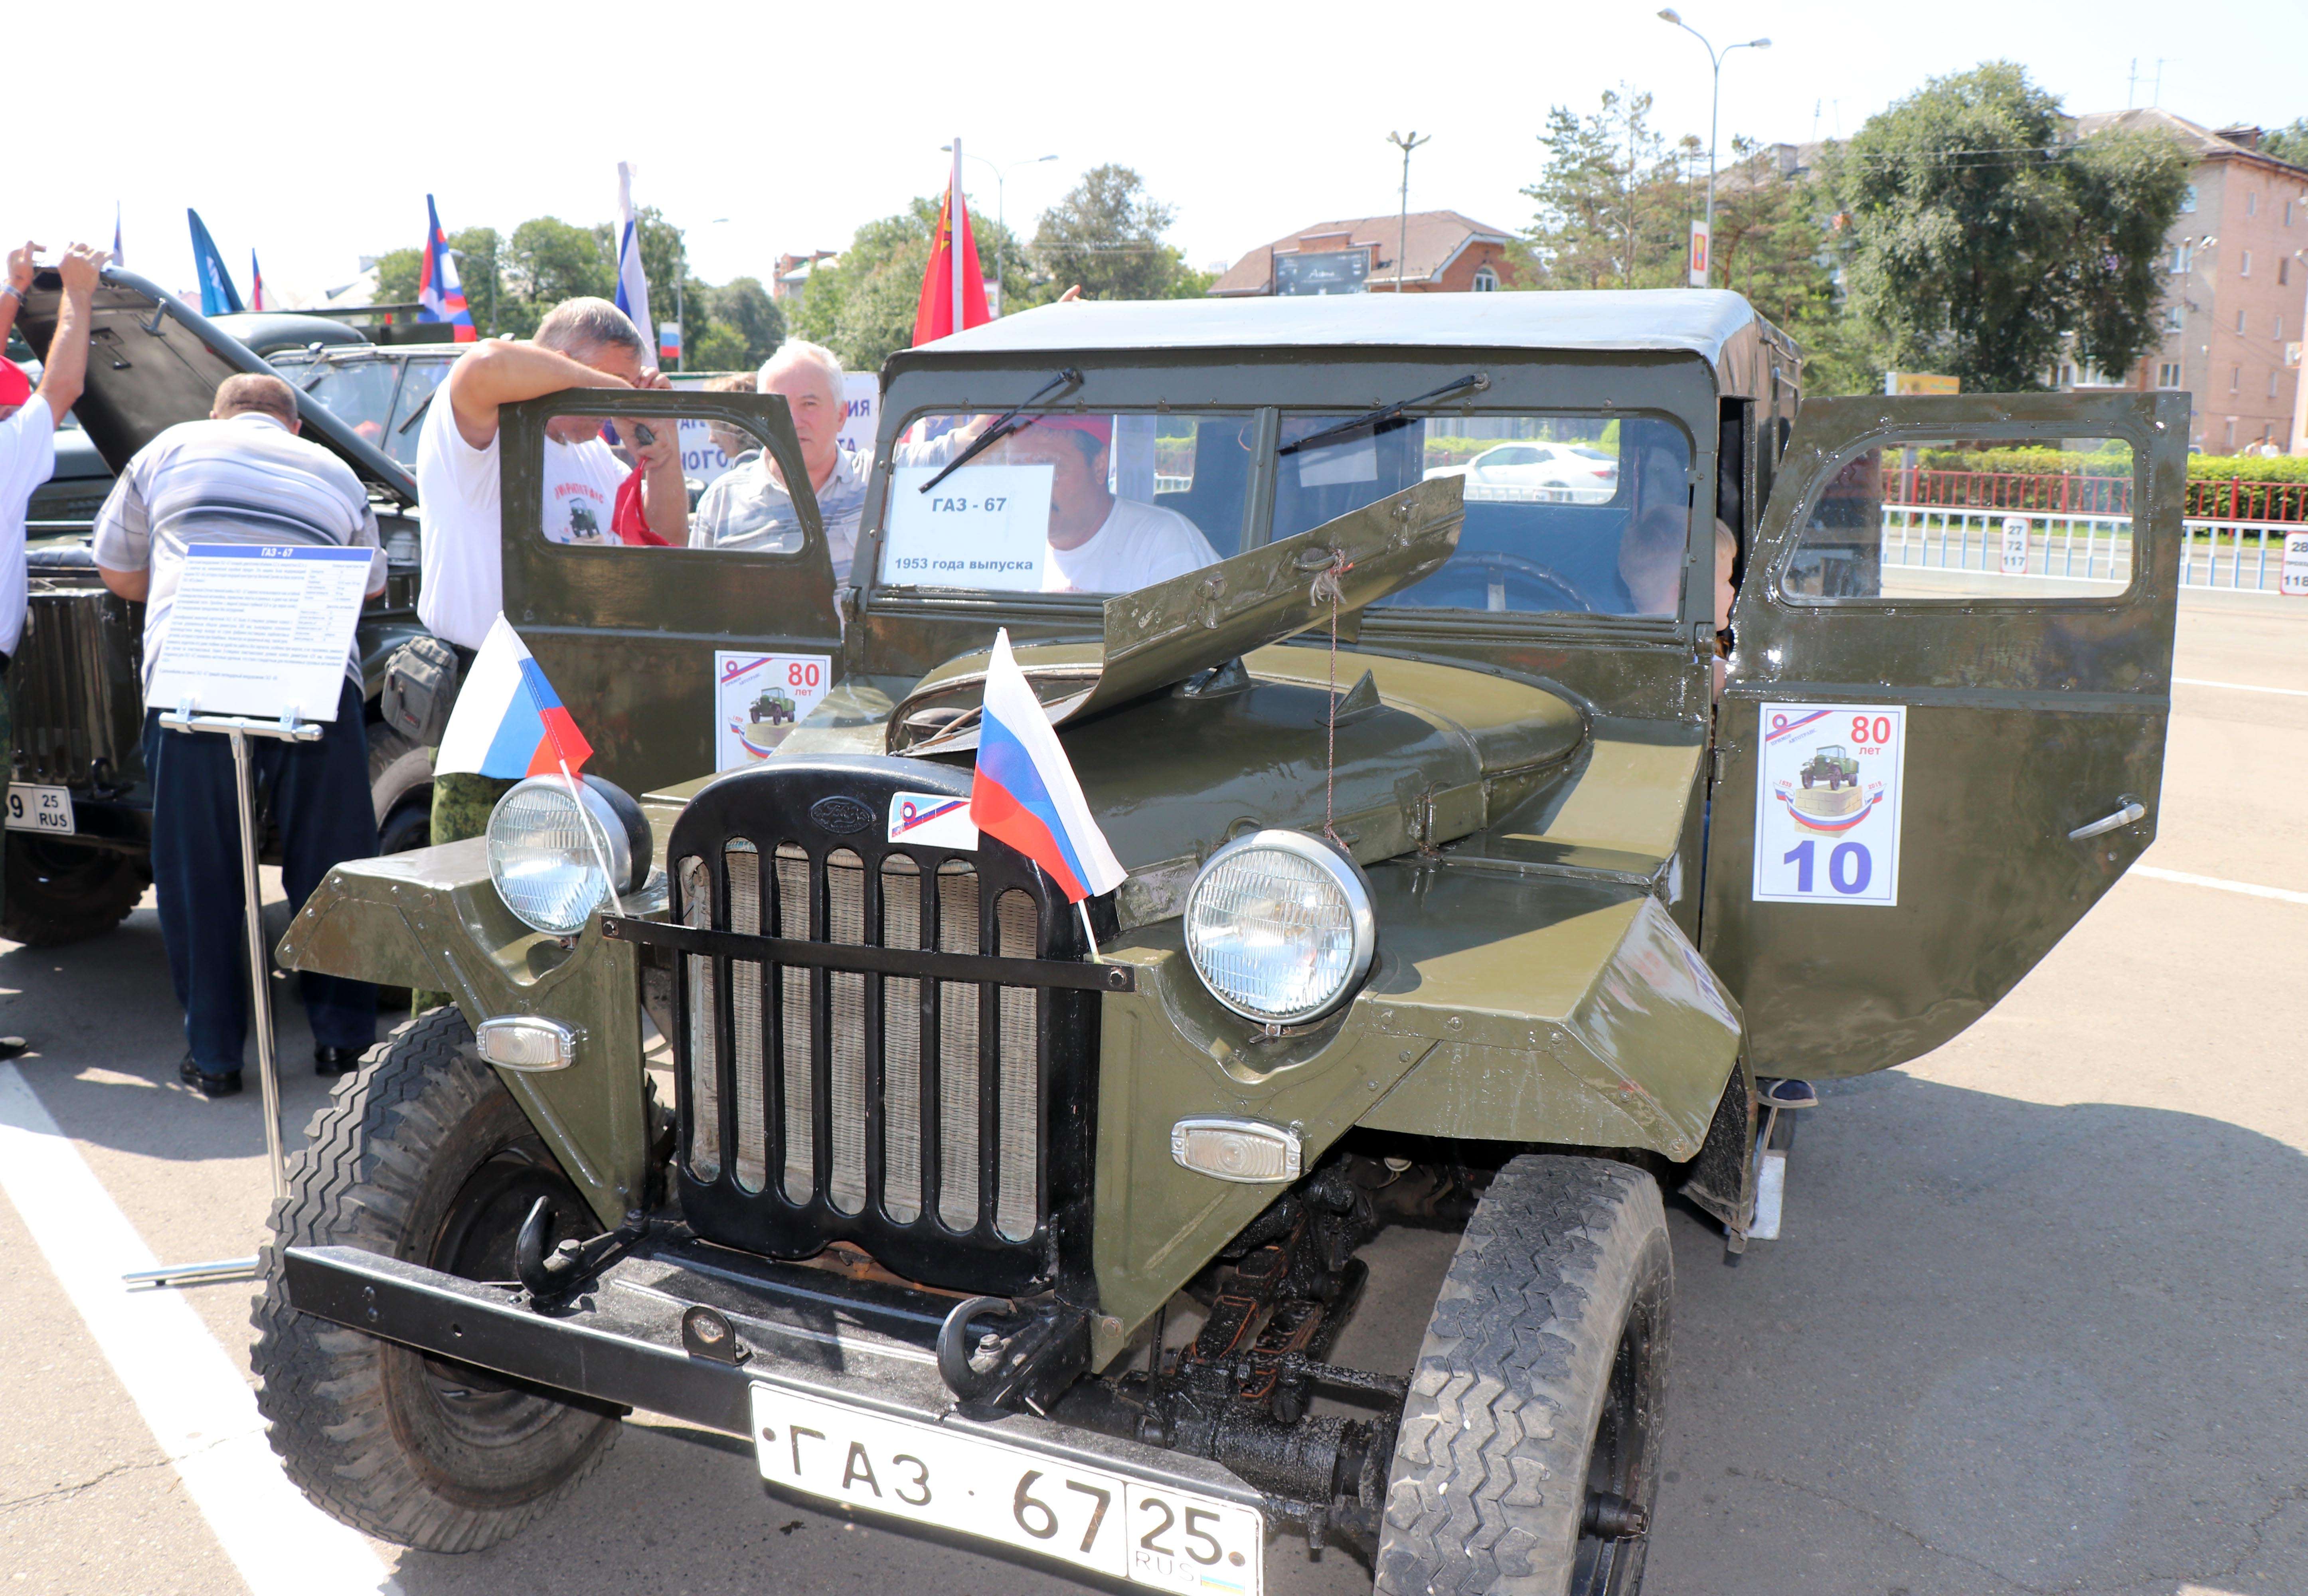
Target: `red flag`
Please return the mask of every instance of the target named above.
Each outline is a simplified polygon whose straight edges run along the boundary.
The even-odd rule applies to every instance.
[[[990,321],[986,294],[967,210],[957,181],[951,184],[940,211],[933,247],[918,299],[913,339],[917,346]],[[960,313],[960,330],[954,325],[957,298]],[[953,246],[957,232],[960,240],[958,253]]]

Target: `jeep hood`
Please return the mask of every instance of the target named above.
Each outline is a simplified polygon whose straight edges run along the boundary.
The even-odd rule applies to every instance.
[[[208,417],[217,386],[234,374],[273,374],[271,367],[226,332],[145,278],[108,267],[95,293],[86,389],[73,410],[90,442],[116,474],[141,449],[168,427]],[[342,458],[365,484],[406,507],[416,504],[416,485],[409,471],[357,436],[349,425],[317,402],[299,394],[303,434]],[[39,272],[23,306],[20,327],[29,343],[45,359],[62,298],[59,277],[52,268]]]

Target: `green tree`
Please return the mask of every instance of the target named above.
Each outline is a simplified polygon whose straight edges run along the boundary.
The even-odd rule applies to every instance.
[[[912,200],[905,211],[863,225],[835,263],[820,263],[800,293],[787,301],[787,323],[793,335],[828,345],[852,371],[874,371],[895,350],[910,346],[916,310],[940,209],[940,199],[927,197]],[[972,233],[981,272],[992,282],[998,240],[1005,240],[1003,303],[1013,310],[1033,302],[1046,290],[1028,275],[1025,250],[999,224],[972,213]]]
[[[1540,180],[1522,192],[1537,203],[1537,215],[1526,232],[1537,281],[1543,287],[1590,289],[1671,287],[1687,280],[1688,222],[1695,209],[1692,161],[1701,147],[1690,136],[1672,145],[1650,125],[1651,95],[1622,86],[1603,94],[1598,112],[1583,119],[1567,107],[1552,107],[1540,141],[1548,153]]]
[[[527,220],[513,230],[506,252],[505,288],[508,299],[519,309],[504,330],[526,337],[547,311],[565,298],[579,296],[611,297],[614,291],[613,258],[605,254],[599,236],[602,229],[579,227],[549,216]]]
[[[737,369],[759,367],[786,338],[785,319],[773,298],[755,277],[741,277],[723,285],[705,289],[702,297],[709,324],[705,334],[720,358],[707,361],[704,339],[690,357],[691,367],[702,369]],[[692,319],[696,320],[700,295],[691,290]]]
[[[2261,140],[2261,150],[2275,158],[2299,166],[2308,167],[2308,116],[2303,116],[2283,127],[2268,132]]]
[[[422,249],[406,246],[375,257],[378,285],[375,294],[375,304],[413,303],[418,298],[423,258]]]
[[[1087,171],[1079,184],[1039,217],[1033,246],[1044,276],[1061,289],[1079,283],[1085,298],[1098,299],[1151,299],[1181,297],[1182,278],[1190,276],[1178,250],[1162,241],[1175,211],[1147,194],[1141,176],[1128,167],[1107,163]]]
[[[2079,143],[2064,140],[2060,102],[2011,62],[1988,62],[1969,72],[1937,80],[1867,121],[1845,151],[1840,185],[1849,222],[1845,258],[1850,302],[1899,367],[1958,375],[1970,390],[2009,391],[2039,388],[2071,335],[2077,356],[2111,372],[2127,371],[2152,342],[2162,286],[2154,270],[2165,231],[2177,214],[2189,162],[2178,142],[2161,133],[2106,133]]]

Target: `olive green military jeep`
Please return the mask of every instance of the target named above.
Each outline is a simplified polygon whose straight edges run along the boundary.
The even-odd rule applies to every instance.
[[[1840,745],[1828,745],[1819,749],[1801,768],[1800,778],[1804,787],[1810,788],[1817,782],[1824,782],[1830,791],[1845,784],[1856,784],[1859,763]]]
[[[1758,1229],[1759,1081],[1856,1075],[1923,1055],[1994,1005],[2147,847],[2161,777],[2186,425],[2179,394],[1799,400],[1798,351],[1735,295],[1664,291],[1058,306],[894,357],[850,585],[839,589],[814,505],[780,549],[581,548],[544,539],[544,424],[554,416],[694,417],[756,434],[788,483],[808,477],[777,398],[584,391],[507,412],[504,608],[597,751],[582,800],[556,776],[515,788],[481,840],[340,867],[296,920],[285,963],[455,996],[385,1043],[318,1117],[274,1220],[256,1365],[274,1445],[316,1502],[373,1535],[444,1551],[490,1545],[566,1497],[633,1407],[747,1439],[770,1485],[1171,1592],[1258,1592],[1290,1536],[1350,1547],[1386,1592],[1637,1590],[1659,1475],[1672,1291],[1667,1205],[1707,1216],[1735,1254]],[[2087,436],[2131,451],[2133,513],[2106,575],[2059,586],[1919,565],[1931,527],[1899,498],[1899,450]],[[1085,903],[969,819],[980,693],[1003,629],[1128,879]],[[1396,1224],[1460,1233],[1415,1359],[1354,1367],[1332,1354],[1371,1280],[1368,1243]],[[1610,463],[1578,495],[1451,470],[1507,439],[1555,444]],[[1726,687],[1712,695],[1714,522],[1745,549]],[[1802,763],[1832,738],[1884,776],[1865,793],[1804,794]],[[803,717],[769,755],[737,738],[768,670]]]

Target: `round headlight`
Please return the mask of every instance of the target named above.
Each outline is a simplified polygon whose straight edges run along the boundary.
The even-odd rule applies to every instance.
[[[1352,861],[1322,842],[1295,832],[1268,829],[1244,837],[1219,850],[1203,867],[1189,890],[1184,919],[1189,959],[1206,987],[1227,1007],[1248,1019],[1273,1025],[1305,1023],[1330,1014],[1349,996],[1369,969],[1374,953],[1375,926],[1367,884]]]
[[[538,776],[521,781],[496,803],[487,829],[490,876],[502,900],[519,919],[538,930],[566,936],[581,929],[593,910],[607,898],[612,878],[622,892],[636,889],[636,866],[645,873],[650,864],[647,826],[631,798],[595,776],[585,778],[579,789],[585,807],[582,816],[569,786],[562,778]]]

